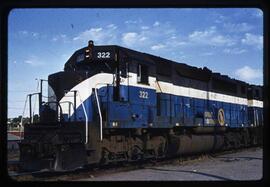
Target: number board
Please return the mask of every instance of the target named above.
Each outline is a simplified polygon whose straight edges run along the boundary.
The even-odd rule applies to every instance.
[[[106,60],[111,61],[115,59],[115,52],[112,50],[101,49],[99,50],[95,50],[93,53],[94,60],[104,60],[102,61]]]
[[[140,90],[139,93],[139,98],[146,99],[148,99],[149,98],[148,93],[147,91]]]

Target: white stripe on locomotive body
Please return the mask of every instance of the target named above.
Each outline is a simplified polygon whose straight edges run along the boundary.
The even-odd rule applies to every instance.
[[[137,74],[129,72],[128,74],[128,78],[121,78],[121,85],[131,86],[143,88],[148,89],[154,89],[158,93],[165,93],[180,96],[190,97],[200,99],[223,102],[235,104],[246,105],[250,106],[263,107],[263,102],[256,100],[252,100],[252,102],[248,101],[247,98],[242,98],[213,92],[209,92],[202,90],[181,86],[175,85],[171,83],[156,80],[156,77],[149,76],[149,85],[141,84],[137,82]],[[101,83],[101,85],[98,85],[97,88],[103,87],[106,84],[111,84],[112,86],[113,80],[113,74],[105,73],[99,73],[83,81],[71,89],[71,91],[75,90],[79,91],[80,97],[83,102],[92,95],[92,88],[94,88],[97,84]],[[60,101],[60,103],[66,101],[73,102],[74,98],[72,92],[68,92]],[[62,107],[63,113],[68,113],[68,109],[67,105],[61,105]],[[81,102],[79,97],[77,95],[76,100],[77,105],[76,108],[78,108]],[[71,109],[71,113],[73,113],[73,109]]]
[[[208,92],[203,90],[181,86],[175,85],[171,83],[156,80],[156,77],[149,77],[149,85],[139,84],[137,82],[137,75],[134,73],[129,73],[130,80],[129,81],[129,86],[136,86],[140,87],[147,88],[155,89],[157,93],[165,93],[179,96],[192,97],[192,98],[208,100],[215,101],[230,103],[235,104],[246,105],[250,106],[263,107],[263,103],[262,101],[254,100],[253,104],[248,105],[248,101],[247,98],[243,98],[229,95],[212,92]]]
[[[129,72],[127,76],[129,77],[127,78],[120,78],[123,79],[123,83],[125,83],[122,85],[127,85],[131,86],[144,88],[149,89],[154,89],[154,90],[156,89],[155,84],[156,78],[154,77],[149,76],[149,85],[143,84],[138,83],[137,78],[137,74]]]
[[[76,109],[80,106],[81,102],[83,102],[92,95],[92,88],[98,88],[102,87],[107,84],[112,84],[113,82],[113,74],[105,73],[99,73],[81,82],[70,90],[70,91],[66,93],[64,97],[60,100],[60,102],[62,109],[63,113],[68,113],[68,105],[66,104],[61,104],[61,102],[69,102],[74,103],[74,93],[71,91],[78,91],[79,97],[77,94],[76,101]],[[71,115],[74,113],[73,108],[71,108]],[[101,83],[103,84],[98,84]]]
[[[248,106],[251,107],[256,107],[263,108],[263,101],[255,100],[248,100]]]

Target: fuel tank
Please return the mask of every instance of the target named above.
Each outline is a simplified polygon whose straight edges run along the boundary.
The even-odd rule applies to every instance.
[[[214,151],[221,149],[224,143],[224,136],[222,135],[174,135],[170,135],[169,138],[168,153],[170,156],[181,155],[187,155],[197,153],[204,153]]]

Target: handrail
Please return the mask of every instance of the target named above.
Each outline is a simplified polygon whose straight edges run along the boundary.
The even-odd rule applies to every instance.
[[[78,90],[72,90],[68,92],[72,92],[73,91],[74,93],[74,102],[76,101],[77,92],[79,97],[80,103],[82,105],[86,121],[85,122],[85,144],[89,143],[88,142],[88,116],[86,111],[85,106],[81,98],[79,90]],[[74,109],[74,115],[76,111],[75,111],[76,109],[74,105],[74,103],[67,101],[64,101],[59,103],[68,103],[73,105]],[[76,121],[76,118],[75,119]]]
[[[30,104],[29,108],[29,112],[30,122],[29,120],[30,124],[33,123],[32,112],[32,104],[31,103],[33,94],[34,95],[39,95],[39,97],[41,93],[40,92],[36,92],[36,93],[29,94],[27,95],[29,98],[29,106]]]
[[[97,92],[97,87],[96,89],[97,85],[107,85],[105,86],[109,85],[105,83],[97,83],[95,86],[95,95],[97,102],[98,109],[100,121],[100,139],[102,142],[103,138],[103,134],[102,129],[103,131],[102,123],[103,121],[101,111],[98,97]]]
[[[29,120],[31,120],[31,123],[35,122],[34,121],[34,114],[36,105],[37,97],[35,97],[34,105],[33,110],[33,118]],[[39,80],[37,83],[37,93],[39,89]],[[37,79],[36,78],[36,80],[37,80]],[[39,102],[39,104],[40,104],[40,103]]]
[[[88,115],[87,115],[85,107],[83,101],[81,99],[79,91],[77,90],[78,95],[83,108],[86,120],[85,129],[86,129],[86,133],[85,136],[86,134],[85,144],[89,143],[88,142]]]
[[[63,114],[62,108],[59,102],[55,101],[50,101],[45,103],[42,105],[47,105],[53,103],[57,105],[57,115],[58,113],[58,106],[60,110],[60,121],[61,123],[61,118]],[[59,117],[58,115],[57,117]]]
[[[154,81],[156,82],[161,92],[162,94],[163,92],[161,88],[158,80]]]
[[[60,104],[60,105],[64,103],[68,103],[69,105],[68,104],[69,108],[69,119],[70,117],[70,106],[72,105],[74,108],[74,104],[72,102],[68,101],[63,101],[58,103]]]

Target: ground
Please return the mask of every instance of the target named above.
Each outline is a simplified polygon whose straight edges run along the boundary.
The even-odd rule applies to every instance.
[[[262,155],[263,153],[261,148],[253,148],[245,150],[235,153],[225,154],[217,156],[209,156],[203,159],[199,159],[189,162],[168,164],[160,166],[148,166],[141,169],[134,170],[130,171],[118,172],[112,174],[110,173],[106,173],[103,175],[97,175],[99,176],[92,175],[88,178],[78,179],[81,181],[201,181],[232,180],[260,180],[263,175],[263,162]]]
[[[263,149],[258,147],[256,148],[250,148],[236,151],[232,153],[232,152],[204,155],[183,161],[182,159],[177,158],[155,163],[151,163],[143,164],[138,167],[122,167],[97,170],[96,169],[85,172],[81,172],[61,175],[57,175],[49,177],[36,177],[31,175],[15,176],[12,174],[16,174],[10,164],[9,173],[14,180],[23,181],[78,181],[213,181],[242,180],[246,181],[255,180],[260,180],[263,176]],[[17,159],[16,155],[9,153],[9,162],[16,161]]]

